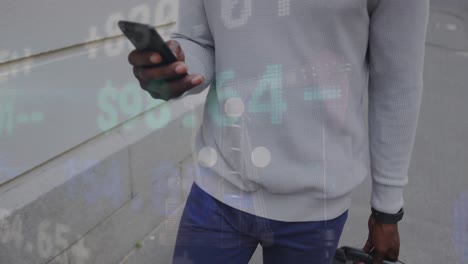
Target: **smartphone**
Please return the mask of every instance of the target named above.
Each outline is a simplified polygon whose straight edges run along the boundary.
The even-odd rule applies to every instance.
[[[171,50],[164,41],[158,32],[150,25],[135,22],[120,20],[122,21],[118,21],[118,26],[126,37],[130,40],[137,50],[142,51],[152,51],[157,52],[161,55],[162,59],[161,65],[166,65],[178,61]]]

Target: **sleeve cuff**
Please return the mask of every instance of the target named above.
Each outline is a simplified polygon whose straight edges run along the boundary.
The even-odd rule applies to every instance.
[[[403,196],[403,192],[404,188],[402,187],[385,185],[377,183],[373,181],[372,185],[371,206],[375,209],[381,212],[391,214],[395,214],[403,207],[404,203]]]

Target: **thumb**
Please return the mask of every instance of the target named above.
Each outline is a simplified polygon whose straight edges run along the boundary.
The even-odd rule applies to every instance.
[[[177,60],[186,62],[185,61],[185,55],[179,42],[171,39],[166,42],[167,46],[170,48]]]
[[[366,242],[365,246],[361,249],[364,251],[368,253],[370,252],[370,251],[373,247],[372,243],[371,242],[370,237],[369,237]],[[360,261],[359,260],[358,264],[365,264],[364,262]]]
[[[364,251],[368,253],[370,252],[370,251],[373,247],[370,237],[369,237],[366,242],[366,243],[362,249]]]

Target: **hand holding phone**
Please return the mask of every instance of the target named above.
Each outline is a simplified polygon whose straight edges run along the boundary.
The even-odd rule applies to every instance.
[[[185,55],[179,43],[174,40],[164,41],[154,28],[148,25],[127,21],[119,21],[118,25],[126,37],[132,42],[136,49],[128,55],[129,62],[133,67],[133,71],[135,76],[139,81],[142,88],[150,93],[151,96],[156,99],[161,99],[166,101],[180,96],[186,91],[200,85],[204,80],[203,76],[199,74],[188,74],[187,66],[185,63]]]

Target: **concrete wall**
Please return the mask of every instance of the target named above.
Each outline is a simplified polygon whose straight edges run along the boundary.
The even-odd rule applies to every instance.
[[[116,22],[121,19],[132,20],[155,25],[166,40],[176,27],[178,1],[159,0],[150,3],[143,1],[113,1],[106,4],[89,1],[69,1],[47,0],[31,2],[19,0],[2,2],[0,21],[3,36],[0,51],[0,263],[116,263],[134,248],[136,242],[164,221],[174,211],[183,204],[183,191],[180,179],[181,162],[190,156],[190,144],[197,129],[206,93],[168,102],[155,100],[139,88],[127,60],[127,55],[134,47],[117,31]]]
[[[127,60],[127,55],[133,48],[131,43],[122,36],[115,24],[121,19],[135,20],[156,25],[166,40],[176,27],[178,1],[161,0],[150,2],[140,1],[115,1],[98,4],[94,1],[61,1],[57,0],[25,1],[4,1],[0,10],[0,23],[3,33],[0,49],[0,184],[12,179],[62,153],[160,104],[162,100],[155,100],[139,88]],[[166,120],[161,120],[147,124],[153,128],[165,125]]]

